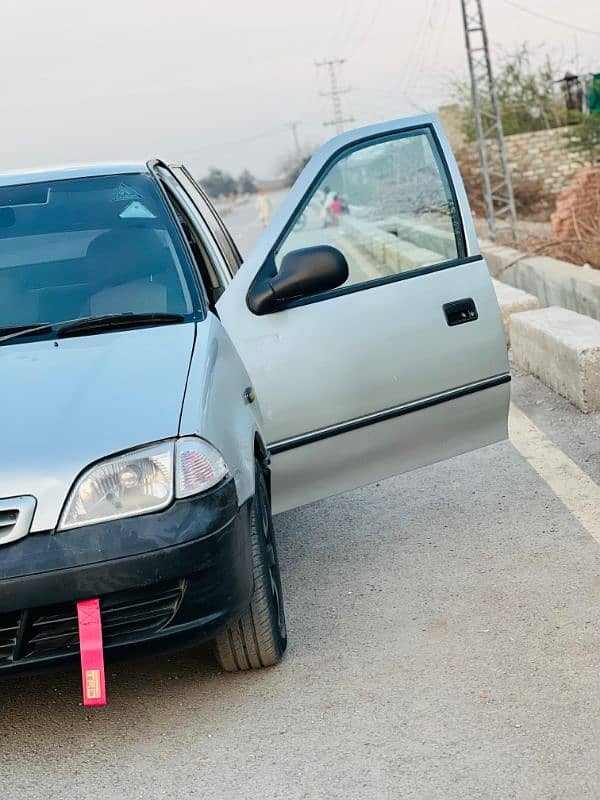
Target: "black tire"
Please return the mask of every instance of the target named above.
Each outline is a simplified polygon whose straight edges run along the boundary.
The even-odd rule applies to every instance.
[[[255,461],[256,473],[256,487],[250,513],[250,530],[254,585],[254,592],[249,606],[238,621],[229,625],[215,640],[216,657],[222,668],[230,672],[260,668],[275,665],[281,661],[287,645],[287,637],[282,590],[269,497],[264,475],[259,463]]]

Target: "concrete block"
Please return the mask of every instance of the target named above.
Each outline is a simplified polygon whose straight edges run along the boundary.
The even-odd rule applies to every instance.
[[[492,278],[492,281],[501,312],[507,343],[510,343],[509,319],[512,314],[539,308],[539,302],[536,297],[528,293],[496,280]]]
[[[368,237],[368,248],[374,257],[383,260],[384,258],[384,249],[386,244],[392,236],[384,232],[379,232],[373,234]]]
[[[600,411],[600,322],[564,308],[550,307],[543,309],[522,312],[511,315],[509,322],[513,359],[520,368],[535,375],[551,388],[568,399],[583,412]]]
[[[340,228],[344,235],[348,238],[353,240],[357,238],[358,233],[352,219],[345,216],[341,216],[340,221]]]
[[[438,252],[431,251],[425,248],[419,247],[403,241],[399,260],[400,266],[400,271],[407,271],[422,266],[426,266],[440,263],[443,259]]]
[[[385,243],[384,248],[384,257],[386,265],[391,269],[392,273],[397,273],[402,271],[403,243],[398,240],[395,236],[390,236],[390,240]]]
[[[538,298],[540,306],[560,306],[591,317],[600,321],[600,270],[577,266],[570,263],[547,257],[530,255],[511,248],[496,245],[482,240],[481,245],[482,252],[492,276],[508,284],[532,294]]]
[[[373,226],[360,220],[354,218],[348,215],[340,215],[339,222],[340,227],[343,231],[345,236],[355,241],[362,241],[368,233],[372,232]]]
[[[408,241],[417,247],[438,253],[434,263],[456,258],[456,245],[454,234],[446,228],[440,228],[416,219],[397,217],[394,226],[398,238]],[[442,218],[443,225],[449,225],[448,218]]]
[[[440,254],[417,246],[409,242],[390,235],[389,239],[384,248],[384,255],[386,264],[396,273],[407,271],[423,266],[435,264],[440,262]]]

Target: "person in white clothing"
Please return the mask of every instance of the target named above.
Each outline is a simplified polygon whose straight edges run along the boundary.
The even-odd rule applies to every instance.
[[[262,226],[266,227],[270,220],[272,209],[271,203],[264,189],[260,189],[257,196],[256,205],[258,212],[260,221]]]

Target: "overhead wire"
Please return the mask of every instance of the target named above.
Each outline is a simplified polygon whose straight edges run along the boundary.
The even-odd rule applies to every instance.
[[[211,142],[183,151],[183,155],[194,155],[216,147],[241,145],[246,144],[273,136],[277,133],[281,135],[281,124],[261,132],[247,137],[225,141]]]
[[[422,73],[428,61],[431,50],[435,37],[437,26],[438,28],[436,13],[438,6],[439,0],[433,0],[429,15],[427,22],[428,30],[424,44],[420,51],[416,60],[413,72],[411,76],[411,82],[414,86],[415,81]]]
[[[425,89],[431,98],[432,92],[426,85],[434,81],[439,88],[441,77],[447,76],[445,72],[439,70],[440,55],[447,27],[451,4],[451,0],[440,0],[439,14],[433,19],[437,6],[433,8],[430,18],[433,29],[428,44],[418,68],[417,72],[413,77],[413,89],[421,91]]]
[[[347,12],[349,5],[349,0],[343,0],[342,4],[341,11],[337,18],[337,24],[334,33],[334,41],[340,41],[343,37],[343,33],[345,25]]]
[[[353,45],[353,55],[362,47],[367,40],[384,4],[385,0],[376,0],[371,17],[361,36]]]
[[[404,97],[411,86],[419,70],[419,65],[422,59],[427,42],[427,35],[432,23],[432,14],[437,4],[438,0],[428,0],[413,45],[406,62],[406,67],[402,76],[397,84],[390,89],[390,93],[397,93]]]
[[[502,0],[507,4],[527,14],[557,25],[582,33],[596,36],[600,36],[600,31],[598,31],[581,26],[558,19],[537,11],[528,8],[513,0]]]
[[[357,23],[361,16],[360,12],[362,8],[361,0],[359,0],[358,4],[352,15],[340,42],[340,49],[342,50],[348,46],[352,38],[353,33]]]
[[[421,22],[411,50],[408,57],[405,71],[399,83],[396,87],[401,94],[404,94],[412,79],[418,55],[421,53],[424,46],[427,33],[428,22],[433,5],[436,0],[428,0],[427,6]]]

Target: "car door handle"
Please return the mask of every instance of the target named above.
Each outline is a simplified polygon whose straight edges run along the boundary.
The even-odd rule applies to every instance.
[[[473,298],[466,298],[447,303],[443,305],[443,309],[448,326],[454,326],[474,321],[478,319],[478,314]]]

